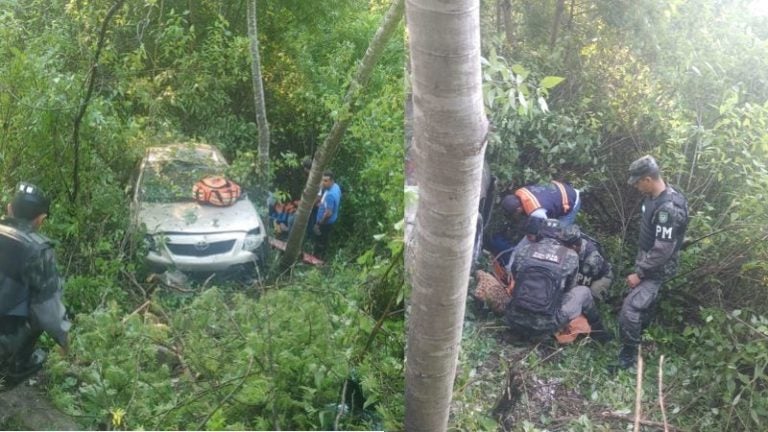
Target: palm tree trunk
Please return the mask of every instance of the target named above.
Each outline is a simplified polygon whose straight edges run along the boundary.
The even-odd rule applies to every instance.
[[[348,126],[358,108],[358,102],[369,79],[375,65],[383,53],[387,43],[397,27],[402,17],[404,8],[404,0],[394,0],[385,15],[379,28],[370,43],[353,79],[350,83],[337,118],[324,142],[320,145],[315,153],[311,169],[304,188],[294,224],[289,236],[284,254],[280,263],[282,268],[286,268],[295,262],[299,257],[309,217],[317,194],[323,171],[335,153]]]
[[[413,92],[415,169],[419,190],[416,218],[414,253],[407,254],[413,259],[411,306],[408,327],[406,378],[406,431],[431,431],[446,430],[461,336],[477,213],[487,125],[483,107],[480,59],[479,0],[459,0],[448,2],[436,0],[408,0],[406,18],[409,34]]]
[[[270,133],[267,119],[261,70],[259,49],[257,19],[257,0],[249,0],[247,4],[247,23],[251,55],[252,59],[251,66],[253,91],[254,95],[254,104],[258,129],[258,152],[260,164],[260,174],[265,190],[270,188],[271,179],[269,167]]]

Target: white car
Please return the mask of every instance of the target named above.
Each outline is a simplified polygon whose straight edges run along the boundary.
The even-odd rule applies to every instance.
[[[139,168],[132,204],[132,219],[135,226],[145,226],[148,251],[147,259],[152,268],[170,268],[182,271],[197,272],[224,272],[230,270],[252,271],[255,265],[263,266],[266,262],[269,246],[264,224],[254,206],[245,193],[232,206],[220,207],[197,203],[193,197],[193,185],[204,177],[225,174],[228,164],[218,149],[206,144],[191,143],[148,148]]]

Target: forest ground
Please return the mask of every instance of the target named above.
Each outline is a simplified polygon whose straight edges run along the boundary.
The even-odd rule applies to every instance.
[[[82,428],[70,417],[62,413],[53,406],[41,386],[41,382],[44,378],[44,371],[9,390],[0,392],[0,430],[78,430]]]

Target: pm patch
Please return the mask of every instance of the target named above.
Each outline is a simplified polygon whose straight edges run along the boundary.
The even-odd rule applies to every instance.
[[[669,220],[669,212],[665,211],[660,211],[658,214],[658,219],[659,223],[664,224],[666,224]]]

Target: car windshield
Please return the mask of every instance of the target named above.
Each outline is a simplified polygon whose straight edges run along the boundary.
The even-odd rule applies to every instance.
[[[148,163],[143,174],[141,189],[141,201],[155,203],[193,201],[192,193],[193,185],[204,177],[214,175],[223,175],[227,166],[216,164],[212,161],[198,160],[194,161],[182,160],[162,160]]]

